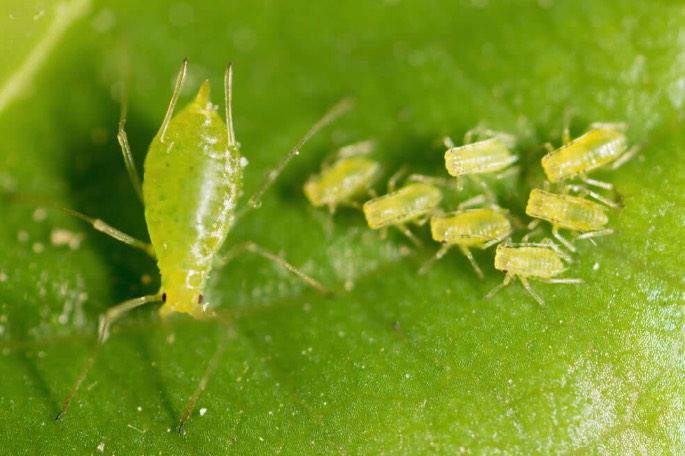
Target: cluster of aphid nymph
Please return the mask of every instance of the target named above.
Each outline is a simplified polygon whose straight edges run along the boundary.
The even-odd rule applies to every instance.
[[[624,124],[595,123],[586,132],[572,141],[566,127],[559,149],[546,143],[547,154],[540,160],[547,180],[530,192],[525,212],[533,220],[525,224],[498,205],[497,200],[487,181],[492,178],[499,179],[518,172],[515,136],[478,127],[466,133],[463,146],[456,146],[450,138],[444,138],[446,171],[452,178],[410,174],[398,190],[397,183],[407,172],[403,169],[389,178],[387,195],[377,196],[372,187],[381,175],[382,165],[369,157],[374,150],[374,141],[365,141],[342,148],[332,162],[324,164],[319,174],[313,176],[304,184],[304,193],[313,206],[327,206],[332,214],[340,206],[361,207],[370,229],[386,232],[388,227],[395,227],[417,246],[422,244],[407,224],[423,225],[429,221],[432,239],[442,245],[436,254],[418,270],[425,274],[433,262],[440,259],[455,246],[466,256],[479,278],[485,277],[470,249],[486,249],[496,246],[494,268],[506,274],[503,282],[484,296],[489,298],[517,278],[536,301],[544,306],[544,301],[530,286],[529,279],[552,283],[582,283],[581,279],[560,277],[568,268],[576,249],[573,243],[561,234],[560,229],[571,232],[574,240],[588,239],[609,234],[607,209],[620,207],[618,203],[592,189],[614,190],[611,184],[589,178],[587,173],[601,167],[618,168],[637,152],[638,147],[627,147]],[[455,210],[446,211],[441,205],[447,189],[462,192],[464,177],[470,179],[480,194],[462,201]],[[551,233],[557,242],[547,238],[534,242],[530,240],[544,233],[538,225],[542,220],[551,223]],[[512,242],[512,236],[520,227],[526,231],[519,242]]]

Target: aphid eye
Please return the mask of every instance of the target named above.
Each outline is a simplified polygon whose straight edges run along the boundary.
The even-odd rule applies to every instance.
[[[167,295],[168,294],[164,293],[162,295],[162,302],[165,303],[167,299]]]
[[[203,296],[204,295],[200,294],[198,296],[198,304],[202,304],[203,300]]]
[[[502,272],[507,273],[508,273],[508,270],[504,269],[503,268]]]

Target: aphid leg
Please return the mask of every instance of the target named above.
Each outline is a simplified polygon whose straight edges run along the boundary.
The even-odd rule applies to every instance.
[[[296,275],[323,294],[328,294],[331,292],[323,285],[297,267],[289,263],[279,256],[274,254],[251,241],[247,241],[233,246],[225,255],[217,258],[216,267],[222,267],[236,257],[245,252],[253,253],[270,260]]]
[[[552,228],[552,233],[554,237],[558,240],[570,251],[575,253],[577,251],[573,244],[565,238],[559,233],[559,227],[555,225]]]
[[[411,231],[405,224],[396,224],[398,225],[393,225],[403,234],[417,247],[422,247],[422,243]]]
[[[613,130],[621,132],[625,132],[628,128],[628,124],[625,122],[595,122],[591,124],[591,128],[596,129],[606,129]]]
[[[177,428],[178,433],[183,433],[184,427],[190,417],[195,406],[202,393],[203,393],[207,385],[209,379],[215,370],[223,354],[227,348],[229,343],[229,337],[225,337],[208,364],[186,408]]]
[[[446,148],[451,149],[455,147],[455,145],[453,141],[450,137],[447,136],[442,139],[443,144]]]
[[[576,185],[567,185],[564,189],[576,192],[578,196],[583,197],[588,196],[609,207],[617,209],[623,206],[620,203],[609,199],[591,190],[584,186]]]
[[[497,244],[508,238],[512,235],[514,231],[512,230],[508,230],[508,231],[504,233],[498,237],[491,240],[484,244],[483,243],[482,249],[487,249],[492,246]]]
[[[525,277],[519,277],[521,283],[530,295],[545,309],[545,305],[543,299],[533,290],[528,281]]]
[[[480,206],[487,202],[487,198],[485,194],[481,194],[467,199],[459,203],[458,208],[460,210],[467,209],[465,208],[476,206]]]
[[[236,213],[235,221],[242,217],[247,210],[259,208],[262,196],[275,181],[292,158],[299,155],[301,149],[307,141],[320,130],[328,125],[345,112],[351,108],[353,101],[349,98],[345,98],[339,102],[332,108],[310,128],[295,146],[282,158],[278,164],[267,173],[262,182],[249,199],[246,205]]]
[[[163,142],[166,130],[171,119],[177,102],[181,94],[187,71],[188,59],[184,59],[175,84],[171,99],[160,130],[160,141]]]
[[[419,174],[410,174],[407,178],[407,182],[417,182],[430,184],[439,186],[448,187],[454,184],[453,180],[449,178],[445,178],[425,175]]]
[[[437,261],[443,258],[446,253],[450,250],[453,245],[447,243],[443,243],[442,247],[439,249],[433,257],[425,262],[418,271],[418,274],[421,275],[425,274],[432,265]]]
[[[408,171],[408,165],[403,165],[390,177],[388,181],[387,188],[388,193],[392,192],[397,188],[397,183]]]
[[[579,177],[582,181],[588,185],[590,185],[608,190],[613,190],[614,186],[610,183],[605,182],[593,179],[588,177],[585,173],[580,173]]]
[[[460,250],[464,254],[471,264],[479,278],[481,279],[485,278],[482,271],[476,262],[471,252],[468,248],[468,247],[461,245],[459,245]]]
[[[521,166],[513,166],[508,168],[495,176],[497,180],[502,180],[508,178],[512,176],[518,175],[521,170]],[[515,160],[511,162],[513,163]],[[519,157],[514,157],[517,158]]]
[[[553,145],[549,142],[546,142],[544,145],[544,147],[547,152],[547,153],[551,153],[555,151],[555,149]]]
[[[582,279],[578,278],[537,278],[537,281],[538,280],[545,283],[556,284],[582,284],[586,282]]]
[[[484,296],[484,299],[489,299],[510,283],[516,276],[507,273],[504,278],[503,282],[494,288]]]
[[[131,310],[147,303],[162,301],[162,295],[158,293],[153,295],[143,296],[125,301],[107,310],[104,314],[100,316],[97,342],[92,352],[77,379],[69,391],[58,414],[56,415],[55,420],[59,420],[65,414],[68,407],[76,392],[89,372],[95,361],[100,348],[107,339],[109,334],[109,328],[111,324],[123,315]]]
[[[538,235],[542,232],[542,228],[539,226],[541,219],[535,219],[527,225],[528,232],[522,237],[521,242],[526,243],[532,238]]]
[[[604,230],[600,230],[588,232],[582,234],[575,237],[575,239],[588,239],[592,241],[592,238],[597,237],[613,234],[616,231],[612,229],[602,229]]]
[[[612,164],[610,168],[611,170],[615,170],[624,164],[628,161],[640,151],[640,145],[635,145],[625,152],[616,160]]]
[[[482,187],[484,194],[487,199],[492,204],[496,204],[497,200],[495,195],[483,179],[479,176],[475,174],[470,174],[468,175],[471,179],[471,180]]]

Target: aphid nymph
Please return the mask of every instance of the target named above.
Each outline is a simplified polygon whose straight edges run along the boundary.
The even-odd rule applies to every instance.
[[[110,325],[127,312],[146,303],[163,301],[159,313],[163,318],[175,313],[185,313],[199,319],[213,316],[202,293],[213,268],[222,261],[221,249],[232,225],[243,212],[236,211],[242,182],[241,154],[233,130],[231,107],[232,67],[228,66],[225,76],[225,124],[209,98],[209,81],[202,84],[194,100],[174,115],[175,108],[185,79],[187,64],[186,59],[180,70],[169,106],[159,131],[152,141],[144,165],[144,181],[140,183],[124,129],[125,111],[123,107],[118,136],[131,181],[145,203],[145,218],[151,241],[151,245],[135,239],[99,220],[68,210],[72,214],[92,224],[94,228],[132,246],[140,248],[156,257],[161,277],[161,288],[157,293],[128,300],[110,308],[100,319],[97,348],[107,340]],[[349,107],[349,100],[344,100],[321,119],[267,176],[248,203],[248,207],[257,207],[260,198],[287,163],[310,137]],[[232,258],[239,252],[250,251],[271,260],[293,272],[321,291],[326,291],[321,284],[284,260],[252,242],[235,245],[223,258]],[[221,352],[217,352],[207,369],[179,425],[179,432],[188,418]],[[57,419],[63,416],[73,397],[95,360],[96,347],[66,398]]]
[[[419,224],[424,224],[428,216],[438,205],[442,198],[442,190],[432,185],[424,183],[411,183],[395,191],[368,201],[363,205],[363,210],[368,226],[373,230],[384,229],[389,226],[393,226],[397,228],[415,244],[420,244],[418,240],[406,226],[408,222]]]
[[[583,279],[571,278],[556,278],[568,269],[564,262],[571,262],[571,258],[550,241],[546,240],[540,243],[505,243],[498,245],[495,257],[495,268],[506,273],[505,280],[486,295],[485,300],[490,298],[513,280],[518,278],[526,290],[538,303],[544,307],[544,301],[531,287],[527,280],[532,279],[548,283],[584,283]]]
[[[565,194],[557,194],[538,189],[532,189],[527,203],[526,214],[531,217],[542,220],[546,220],[552,224],[552,234],[572,252],[576,251],[575,247],[559,233],[559,229],[565,229],[582,233],[575,239],[582,239],[611,234],[613,230],[605,228],[609,220],[604,206],[586,199]]]
[[[479,175],[500,173],[517,161],[518,156],[513,154],[512,150],[516,142],[514,137],[508,134],[480,128],[467,131],[464,140],[464,145],[457,147],[449,137],[444,138],[444,144],[448,148],[444,156],[446,169],[451,176],[457,177],[459,190],[462,190],[462,176],[469,176],[484,188],[485,192],[491,193],[486,184],[478,177]],[[474,136],[483,138],[477,141],[473,141]]]
[[[469,248],[475,248],[486,249],[500,242],[512,234],[512,226],[506,211],[498,208],[477,208],[433,216],[430,221],[432,238],[443,245],[433,259],[422,267],[419,272],[424,273],[431,262],[441,259],[452,247],[457,246],[467,258],[480,278],[484,277]]]
[[[380,175],[381,167],[379,163],[364,156],[373,149],[374,144],[371,140],[345,146],[339,151],[337,160],[332,165],[324,165],[320,174],[310,177],[303,187],[305,195],[312,205],[317,207],[326,205],[333,214],[338,206],[346,206],[359,207],[358,198],[369,195],[374,182]]]
[[[622,124],[596,123],[586,133],[571,141],[567,129],[564,130],[564,144],[559,148],[554,150],[548,145],[549,152],[542,159],[541,163],[548,180],[553,183],[564,181],[577,176],[586,183],[608,189],[613,189],[612,185],[608,183],[591,179],[586,176],[588,172],[611,163],[611,169],[615,169],[622,165],[638,152],[639,146],[628,148],[624,131],[626,127]]]

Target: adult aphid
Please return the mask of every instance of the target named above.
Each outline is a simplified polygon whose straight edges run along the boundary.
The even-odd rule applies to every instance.
[[[259,205],[260,198],[285,166],[311,136],[350,107],[350,100],[343,100],[317,122],[267,176],[241,212],[236,210],[242,182],[242,157],[234,134],[231,109],[232,69],[230,64],[225,74],[225,124],[209,98],[210,86],[208,80],[203,83],[193,101],[174,115],[175,107],[183,87],[188,63],[186,58],[182,64],[164,120],[148,151],[144,165],[144,179],[141,185],[124,130],[125,112],[123,108],[118,136],[128,172],[135,189],[145,203],[145,217],[151,244],[137,240],[103,222],[72,211],[67,211],[91,224],[95,229],[127,244],[141,249],[156,258],[161,277],[161,288],[157,293],[128,300],[109,308],[100,318],[97,345],[68,394],[56,419],[64,415],[73,397],[95,360],[98,349],[107,339],[110,325],[127,312],[146,303],[163,302],[159,312],[163,318],[175,313],[186,313],[196,318],[206,318],[214,316],[203,297],[206,282],[214,266],[221,262],[220,251],[232,226],[245,210]],[[326,289],[315,280],[277,256],[250,241],[233,247],[223,259],[231,258],[240,252],[248,251],[272,260],[296,274],[323,293]],[[221,354],[220,349],[209,364],[180,422],[177,430],[181,431]]]

